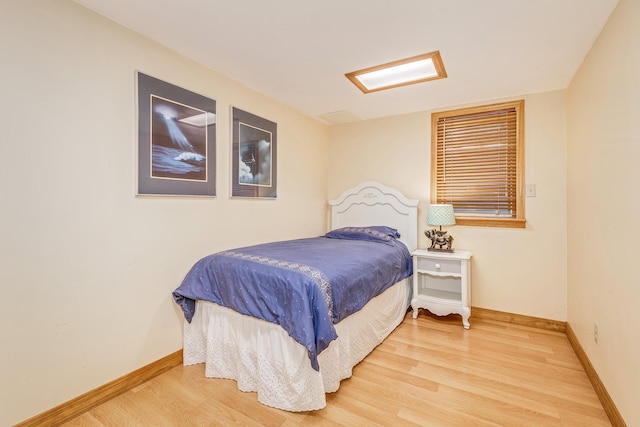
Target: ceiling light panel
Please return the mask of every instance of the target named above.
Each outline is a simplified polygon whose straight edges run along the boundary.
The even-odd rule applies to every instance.
[[[363,93],[367,93],[443,78],[447,76],[439,51],[392,62],[360,70],[345,74],[345,76],[357,86]]]

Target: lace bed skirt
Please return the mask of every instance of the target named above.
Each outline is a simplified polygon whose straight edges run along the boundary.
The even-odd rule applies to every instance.
[[[360,311],[348,317],[335,325],[338,336],[319,356],[320,372],[312,368],[305,348],[294,340],[280,326],[242,314],[206,301],[197,301],[195,313],[191,323],[184,323],[184,365],[206,363],[205,373],[206,377],[234,379],[240,391],[257,392],[259,402],[265,405],[289,411],[307,411],[320,409],[326,406],[325,393],[337,391],[341,380],[351,376],[353,367],[357,364],[389,335],[403,320],[410,302],[411,292],[409,279],[404,279],[373,299]]]

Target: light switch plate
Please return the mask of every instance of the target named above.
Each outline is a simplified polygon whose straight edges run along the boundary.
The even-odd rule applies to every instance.
[[[536,185],[534,184],[527,184],[526,187],[526,197],[536,197]]]

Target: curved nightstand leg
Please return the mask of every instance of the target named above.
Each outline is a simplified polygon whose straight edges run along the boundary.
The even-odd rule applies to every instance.
[[[417,318],[419,310],[418,304],[418,300],[416,298],[412,298],[410,304],[410,305],[413,310],[412,316],[415,320]],[[417,290],[414,290],[414,295],[417,295]]]
[[[470,327],[469,319],[470,317],[470,308],[466,307],[463,307],[462,310],[462,317],[463,325],[465,329],[469,329]]]

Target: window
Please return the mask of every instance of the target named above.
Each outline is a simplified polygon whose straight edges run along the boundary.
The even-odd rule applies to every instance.
[[[524,100],[436,113],[432,114],[431,194],[432,203],[449,203],[453,205],[457,224],[524,228],[526,223],[524,216],[524,136]]]

